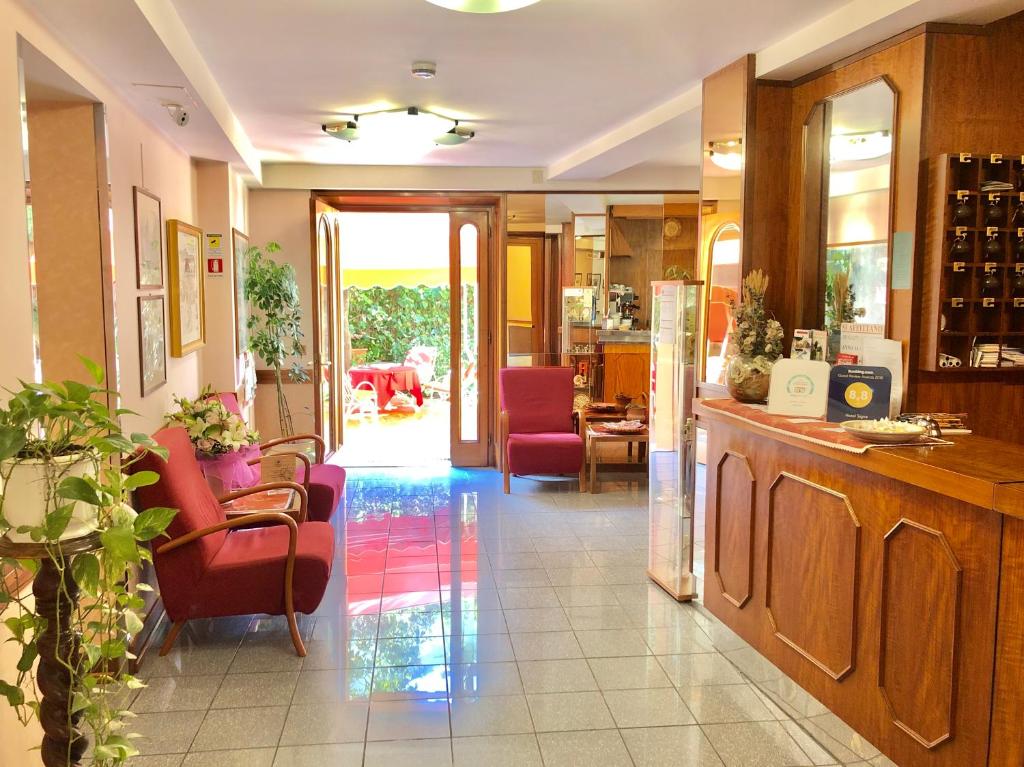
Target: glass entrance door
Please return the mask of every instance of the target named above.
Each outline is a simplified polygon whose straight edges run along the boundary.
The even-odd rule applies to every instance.
[[[490,345],[491,341],[487,267],[490,244],[489,212],[481,210],[452,210],[450,218],[451,351],[451,459],[454,466],[485,466],[490,464],[490,433],[488,417],[490,410]]]

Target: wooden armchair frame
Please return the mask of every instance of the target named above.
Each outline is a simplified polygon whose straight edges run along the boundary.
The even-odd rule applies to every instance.
[[[298,630],[294,608],[294,589],[293,584],[299,522],[304,522],[307,510],[307,496],[304,488],[295,482],[276,482],[243,489],[224,495],[217,499],[220,504],[238,498],[272,489],[291,489],[299,494],[301,503],[298,522],[287,512],[258,512],[237,514],[220,523],[193,531],[173,539],[157,547],[157,553],[163,554],[189,544],[207,535],[244,526],[268,524],[286,524],[289,529],[289,543],[285,566],[284,583],[285,611],[293,644],[298,655],[305,658],[307,652]],[[160,657],[167,656],[188,619],[182,619],[173,624],[159,651]]]
[[[312,441],[316,444],[315,459],[315,463],[321,464],[325,462],[326,454],[326,446],[324,440],[318,435],[310,433],[276,438],[260,444],[259,447],[261,452],[272,447],[279,445],[302,441]]]

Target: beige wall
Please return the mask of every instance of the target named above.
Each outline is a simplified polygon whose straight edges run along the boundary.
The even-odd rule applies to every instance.
[[[310,192],[306,190],[278,190],[252,189],[249,193],[250,240],[253,245],[261,246],[272,240],[282,246],[282,251],[272,256],[276,261],[289,263],[295,268],[303,314],[303,329],[307,351],[304,362],[311,363],[313,350],[312,277],[311,265],[312,255],[310,235]],[[314,387],[310,384],[288,385],[286,393],[297,433],[312,432],[314,425]],[[264,437],[272,437],[278,434],[275,393],[273,384],[258,386],[256,405],[256,426]],[[257,360],[257,368],[267,368],[263,361]]]
[[[26,215],[25,210],[18,65],[18,35],[46,55],[106,106],[113,227],[111,237],[116,283],[113,290],[116,311],[119,382],[124,406],[139,413],[124,419],[125,430],[150,432],[158,428],[174,394],[194,396],[213,367],[207,361],[234,358],[233,331],[220,333],[221,320],[208,318],[209,329],[214,331],[205,349],[181,359],[167,357],[168,383],[145,398],[141,396],[138,363],[137,296],[134,239],[132,186],[142,186],[161,199],[163,218],[199,222],[199,179],[191,158],[133,113],[95,73],[68,51],[13,0],[0,0],[0,324],[0,386],[15,386],[19,378],[32,381],[34,374]],[[38,753],[26,751],[40,739],[37,726],[23,731],[7,706],[0,706],[0,765],[31,767],[40,764]],[[249,213],[243,180],[225,168],[223,176],[223,205],[224,235],[230,235],[231,224],[245,230]],[[3,644],[0,634],[0,677],[9,677],[13,662],[11,645]],[[224,366],[229,387],[234,383],[230,364]],[[230,297],[230,275],[221,279]],[[74,273],[64,277],[75,281]]]

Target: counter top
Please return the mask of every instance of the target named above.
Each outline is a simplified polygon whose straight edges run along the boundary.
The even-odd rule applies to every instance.
[[[722,423],[769,438],[794,447],[981,507],[1014,517],[1024,518],[1024,445],[972,435],[946,437],[953,445],[915,448],[911,447],[873,448],[862,454],[855,454],[819,445],[772,431],[704,406],[699,398],[693,405],[700,422]]]
[[[599,341],[607,343],[621,343],[650,344],[650,330],[599,330],[597,336]]]

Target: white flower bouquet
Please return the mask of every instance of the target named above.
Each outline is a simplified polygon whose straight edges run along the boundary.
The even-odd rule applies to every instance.
[[[221,455],[238,451],[259,441],[258,432],[248,428],[241,418],[228,410],[215,395],[210,387],[206,387],[195,400],[177,396],[174,401],[179,411],[166,414],[165,421],[168,426],[178,425],[185,428],[198,454],[205,456]]]

